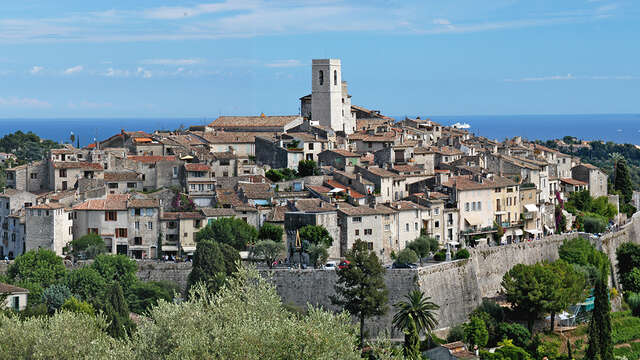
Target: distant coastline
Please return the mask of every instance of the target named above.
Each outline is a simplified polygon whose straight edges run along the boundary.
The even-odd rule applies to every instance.
[[[506,137],[521,136],[530,140],[545,140],[559,138],[569,135],[586,140],[600,140],[640,145],[640,114],[579,114],[577,115],[455,115],[421,116],[448,126],[458,123],[470,124],[469,131],[475,134],[502,141]],[[32,131],[42,138],[59,141],[68,141],[71,130],[80,139],[80,143],[83,147],[92,142],[95,137],[99,140],[107,138],[117,133],[122,129],[151,131],[160,129],[171,130],[184,126],[204,125],[214,121],[215,117],[208,118],[103,118],[15,119],[0,119],[0,136],[20,130],[24,132]],[[405,115],[393,117],[402,120]]]

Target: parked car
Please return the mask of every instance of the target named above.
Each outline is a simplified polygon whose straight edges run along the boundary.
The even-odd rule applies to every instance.
[[[324,265],[324,269],[327,270],[336,270],[338,267],[338,265],[336,261],[329,261]]]
[[[350,262],[348,260],[344,260],[340,262],[338,266],[339,269],[343,269],[349,266]]]
[[[419,266],[417,264],[407,263],[400,263],[394,262],[392,266],[392,268],[397,269],[415,269]]]

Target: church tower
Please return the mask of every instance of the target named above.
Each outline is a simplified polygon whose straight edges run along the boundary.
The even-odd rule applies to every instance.
[[[351,133],[350,129],[345,129],[345,125],[343,117],[342,92],[341,64],[340,59],[314,59],[312,62],[312,88],[311,117],[313,121],[318,121],[320,126],[328,127],[336,131],[344,131]]]

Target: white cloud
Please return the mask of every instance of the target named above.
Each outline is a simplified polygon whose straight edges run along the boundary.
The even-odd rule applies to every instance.
[[[40,73],[44,68],[45,67],[39,66],[33,66],[29,72],[33,75]]]
[[[140,63],[148,65],[167,65],[182,66],[199,64],[204,63],[204,60],[199,58],[183,59],[168,59],[150,59],[142,60]]]
[[[265,66],[273,68],[297,67],[304,65],[301,61],[293,59],[288,59],[290,60],[276,60],[269,63],[265,64]]]
[[[38,99],[32,98],[7,97],[0,97],[0,106],[11,107],[21,107],[40,108],[44,108],[52,106],[50,103]]]
[[[84,69],[84,67],[80,65],[79,65],[72,67],[65,70],[64,73],[65,75],[69,75],[80,72]]]
[[[144,78],[151,78],[152,76],[152,72],[141,67],[138,67],[136,71],[136,73],[138,76],[142,76]]]
[[[144,12],[145,17],[153,19],[172,20],[193,17],[205,14],[218,13],[232,11],[250,10],[259,8],[261,1],[230,0],[219,3],[214,3],[202,4],[192,7],[162,7],[149,9]]]
[[[131,73],[127,70],[116,69],[112,68],[108,68],[102,75],[106,76],[107,77],[129,77]]]

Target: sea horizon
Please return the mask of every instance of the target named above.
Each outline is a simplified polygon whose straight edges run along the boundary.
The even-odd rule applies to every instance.
[[[394,119],[401,120],[407,117],[414,118],[419,116],[423,119],[430,119],[443,125],[448,126],[458,123],[469,125],[468,131],[477,135],[501,141],[508,137],[520,136],[529,140],[546,140],[560,138],[568,135],[587,140],[599,140],[640,145],[640,114],[525,114],[503,115],[393,115]],[[25,132],[32,131],[42,138],[60,142],[68,142],[72,131],[80,141],[80,145],[85,146],[95,140],[102,140],[118,133],[122,129],[127,131],[138,130],[150,132],[157,130],[174,130],[183,125],[185,127],[209,124],[218,117],[169,117],[165,118],[151,117],[52,117],[50,118],[0,118],[0,137],[19,130]]]

